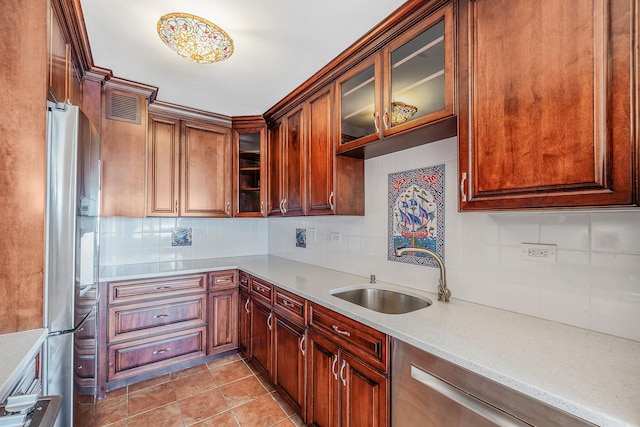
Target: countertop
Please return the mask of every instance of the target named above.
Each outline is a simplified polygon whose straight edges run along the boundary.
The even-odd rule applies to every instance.
[[[438,302],[436,295],[380,281],[375,286],[428,297],[433,301],[433,306],[405,314],[391,315],[374,312],[330,295],[329,291],[338,288],[369,284],[367,278],[268,255],[263,255],[109,267],[101,269],[101,281],[112,281],[239,268],[253,275],[322,305],[511,388],[601,426],[640,426],[640,342],[621,338],[452,298],[449,303]]]
[[[23,371],[27,366],[32,357],[36,355],[45,339],[48,331],[47,329],[35,329],[22,332],[12,333],[0,335],[0,401],[4,401],[5,397],[13,386],[19,379]]]

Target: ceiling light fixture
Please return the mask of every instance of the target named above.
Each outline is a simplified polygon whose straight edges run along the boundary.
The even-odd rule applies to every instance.
[[[403,123],[410,119],[417,111],[417,107],[400,102],[392,102],[392,114],[391,121],[393,125],[395,125]]]
[[[209,21],[200,17],[190,14],[173,12],[165,15],[160,18],[157,25],[157,32],[162,41],[179,55],[191,61],[199,63],[209,63],[221,61],[230,57],[234,51],[233,41],[225,31]]]

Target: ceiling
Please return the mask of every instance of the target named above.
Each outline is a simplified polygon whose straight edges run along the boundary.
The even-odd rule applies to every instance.
[[[158,100],[230,116],[261,115],[273,106],[403,4],[405,0],[327,0],[321,1],[297,0],[187,0],[179,2],[163,0],[81,0],[94,65],[112,70],[114,76],[158,87]],[[200,16],[223,28],[235,42],[235,53],[225,61],[209,64],[197,64],[181,58],[162,42],[156,32],[157,20],[163,15],[172,12],[182,12]]]

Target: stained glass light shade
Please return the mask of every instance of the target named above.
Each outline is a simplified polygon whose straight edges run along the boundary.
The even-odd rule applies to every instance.
[[[410,119],[417,111],[417,107],[400,102],[392,102],[392,115],[391,119],[392,125],[395,125],[403,123]]]
[[[191,14],[179,13],[169,13],[160,18],[157,25],[157,32],[162,41],[179,55],[191,61],[198,63],[209,63],[221,61],[230,57],[234,51],[233,41],[226,32],[214,24],[207,20]]]

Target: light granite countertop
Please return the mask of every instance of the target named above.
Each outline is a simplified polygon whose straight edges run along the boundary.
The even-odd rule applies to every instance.
[[[616,337],[559,323],[454,299],[448,303],[438,302],[436,295],[380,281],[376,283],[375,287],[393,289],[431,298],[433,306],[405,314],[391,315],[374,312],[332,296],[329,290],[368,284],[367,278],[273,256],[263,255],[109,267],[103,268],[100,276],[102,281],[134,279],[239,268],[253,275],[322,305],[511,388],[601,426],[640,426],[640,342]]]
[[[43,328],[14,333],[4,334],[0,335],[0,402],[4,401],[11,389],[18,380],[31,359],[36,355],[45,339],[47,334],[48,330]]]

